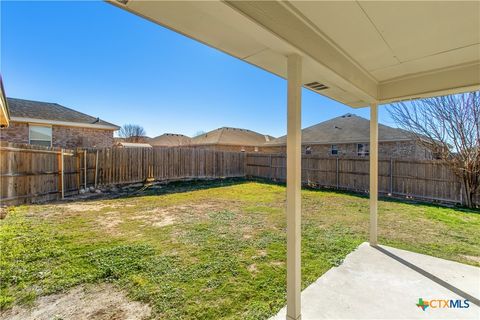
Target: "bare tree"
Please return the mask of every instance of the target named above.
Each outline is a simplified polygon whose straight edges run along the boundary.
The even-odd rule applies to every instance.
[[[465,204],[469,207],[474,207],[473,197],[480,188],[480,91],[432,98],[393,104],[389,110],[389,112],[393,119],[400,127],[413,133],[421,144],[431,151],[437,158],[445,162],[462,181],[465,198]]]
[[[144,129],[144,128],[139,125],[133,124],[126,124],[121,127],[121,128],[119,132],[119,136],[125,139],[126,142],[144,142],[145,140],[146,133]]]
[[[206,132],[203,130],[198,130],[194,135],[193,137],[197,137],[205,134]]]

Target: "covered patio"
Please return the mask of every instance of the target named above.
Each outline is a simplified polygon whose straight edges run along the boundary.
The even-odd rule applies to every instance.
[[[306,1],[164,1],[109,0],[112,4],[287,79],[287,238],[287,308],[279,314],[279,318],[296,319],[314,319],[333,316],[341,318],[363,317],[392,318],[412,318],[419,308],[413,302],[393,309],[387,294],[397,287],[397,295],[390,296],[406,302],[415,291],[419,292],[415,300],[421,297],[420,289],[428,288],[425,299],[441,298],[455,299],[463,293],[467,293],[472,306],[468,311],[459,308],[457,314],[446,308],[445,313],[455,318],[478,313],[478,291],[471,291],[471,284],[478,284],[478,269],[463,266],[445,261],[379,246],[377,236],[378,162],[378,106],[392,102],[480,90],[480,3],[455,1],[440,2]],[[342,266],[332,270],[301,294],[301,91],[303,87],[355,108],[370,107],[370,246],[363,245],[348,257]],[[346,288],[336,299],[351,300],[351,308],[342,308],[344,301],[327,300],[331,287]],[[357,312],[363,305],[366,309],[369,300],[378,307],[375,313]],[[339,282],[345,272],[349,273],[349,281]],[[363,295],[369,295],[368,286],[376,295],[359,299]],[[457,285],[451,281],[464,278]],[[442,281],[433,281],[428,274]],[[421,312],[419,317],[425,317],[426,313]]]

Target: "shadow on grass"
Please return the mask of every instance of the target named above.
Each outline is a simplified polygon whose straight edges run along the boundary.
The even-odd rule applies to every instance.
[[[379,200],[386,202],[394,203],[415,204],[435,208],[451,208],[462,212],[469,213],[480,214],[480,208],[477,209],[469,208],[462,206],[445,203],[436,202],[434,203],[419,199],[411,199],[402,197],[394,196],[388,196],[385,194],[379,194]],[[340,194],[347,195],[363,199],[369,199],[369,194],[361,191],[356,191],[332,188],[324,187],[315,187],[306,185],[302,185],[302,190],[307,190],[315,192],[331,192],[336,194]],[[257,182],[265,184],[286,186],[286,182],[274,181],[270,180],[261,178],[250,178],[246,180],[252,182]]]
[[[55,201],[55,203],[74,202],[78,201],[83,202],[94,201],[104,199],[118,199],[139,197],[160,195],[182,193],[208,189],[225,187],[247,183],[252,181],[244,178],[225,178],[223,179],[200,179],[162,182],[139,187],[135,187],[136,184],[128,185],[118,188],[120,192],[108,192],[97,194],[89,194],[85,195],[68,197],[61,201]]]
[[[64,201],[91,201],[101,199],[113,199],[139,197],[189,192],[213,188],[218,188],[252,182],[256,182],[269,185],[276,185],[283,186],[287,185],[283,182],[260,178],[226,178],[222,179],[199,179],[176,181],[170,181],[145,187],[132,187],[124,186],[121,192],[115,193],[110,192],[101,194],[82,197],[73,197],[65,199]],[[399,197],[380,195],[379,199],[385,202],[412,204],[435,208],[450,208],[467,213],[480,214],[480,209],[472,209],[461,206],[442,203],[434,203],[416,199],[408,199]],[[363,199],[369,199],[368,193],[359,191],[341,190],[333,188],[308,186],[304,185],[301,190],[307,190],[315,192],[329,192],[347,195]]]

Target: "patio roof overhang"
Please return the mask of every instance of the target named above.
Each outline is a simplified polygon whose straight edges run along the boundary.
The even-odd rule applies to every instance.
[[[415,2],[401,1],[192,1],[133,0],[106,0],[117,6],[287,79],[287,287],[287,302],[286,319],[301,320],[301,245],[301,86],[353,107],[370,106],[370,191],[370,209],[369,244],[377,246],[378,160],[378,105],[403,100],[480,90],[480,1]]]
[[[302,57],[303,70],[301,82],[304,87],[353,107],[367,106],[372,103],[383,104],[394,101],[471,91],[480,89],[480,3],[476,1],[415,2],[401,1],[189,1],[110,0],[111,3],[163,26],[206,44],[282,77],[287,78],[286,58],[289,54],[296,53]]]
[[[8,105],[3,85],[3,81],[0,75],[0,128],[4,128],[9,126],[10,121],[10,117]]]

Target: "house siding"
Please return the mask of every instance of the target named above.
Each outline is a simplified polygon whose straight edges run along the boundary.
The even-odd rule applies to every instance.
[[[52,126],[52,145],[56,147],[72,149],[74,148],[105,147],[111,147],[113,144],[113,130],[75,127],[57,126]],[[11,122],[9,127],[1,130],[0,133],[0,140],[16,143],[29,144],[29,127],[28,123]]]
[[[380,158],[401,158],[421,160],[428,160],[432,159],[431,152],[420,144],[414,141],[398,141],[396,142],[379,142],[378,154]],[[302,144],[302,153],[305,154],[307,145],[311,147],[311,154],[323,157],[336,156],[331,154],[331,144]],[[338,151],[338,157],[358,157],[357,152],[357,143],[346,143],[341,144],[336,144]],[[286,153],[286,146],[262,146],[259,151],[265,153]]]

